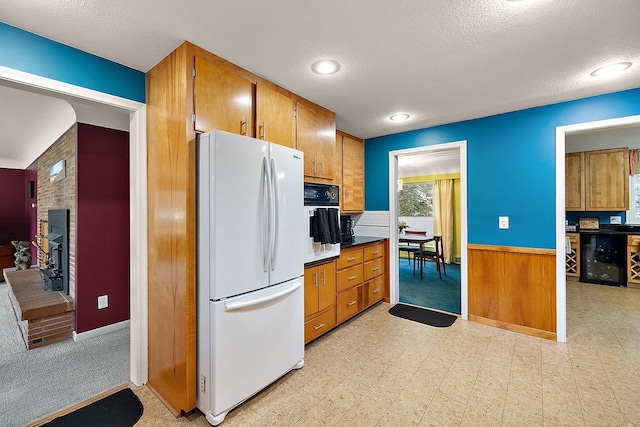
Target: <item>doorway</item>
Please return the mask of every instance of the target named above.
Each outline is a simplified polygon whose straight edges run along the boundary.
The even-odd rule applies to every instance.
[[[557,342],[567,342],[567,299],[565,239],[566,238],[565,219],[566,215],[565,208],[565,155],[567,147],[566,142],[567,136],[596,131],[626,127],[640,126],[640,115],[562,126],[556,128],[556,185],[556,314]]]
[[[447,143],[402,150],[390,151],[389,156],[389,205],[390,253],[399,254],[399,238],[398,215],[399,211],[398,194],[399,186],[410,181],[403,175],[416,173],[406,163],[414,163],[431,158],[430,175],[437,175],[442,173],[442,169],[438,169],[438,158],[443,159],[452,153],[455,155],[460,180],[459,197],[460,204],[459,283],[460,288],[459,299],[459,313],[465,321],[468,316],[467,291],[467,205],[466,141]],[[400,291],[400,269],[408,277],[406,258],[401,259],[397,256],[390,256],[390,302],[394,304],[402,301],[411,303],[409,296]],[[429,219],[421,219],[416,223],[416,228],[423,226],[429,228]],[[411,263],[411,276],[413,276],[413,267]],[[427,306],[420,303],[416,304],[414,299],[413,304]],[[426,268],[435,269],[434,265]],[[404,178],[401,184],[400,178]],[[439,309],[439,307],[428,307]],[[443,168],[444,160],[441,165]]]
[[[146,151],[146,105],[138,102],[57,81],[0,66],[0,79],[8,84],[21,86],[55,97],[68,97],[79,101],[93,103],[103,108],[115,108],[129,114],[130,154],[130,239],[130,363],[131,381],[138,386],[147,383],[147,367],[148,363],[147,346],[147,245],[146,235],[147,225]]]

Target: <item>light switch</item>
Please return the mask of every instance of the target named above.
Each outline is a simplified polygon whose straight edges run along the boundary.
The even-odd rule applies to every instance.
[[[108,307],[108,295],[98,296],[98,309],[103,309]]]
[[[500,216],[499,219],[499,229],[508,229],[509,227],[509,217],[507,216]]]

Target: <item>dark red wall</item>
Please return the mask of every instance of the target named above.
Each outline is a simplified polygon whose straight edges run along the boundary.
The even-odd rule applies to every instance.
[[[83,332],[129,319],[129,133],[78,123],[77,156],[76,265],[76,332]],[[108,295],[109,307],[97,310],[97,298],[102,295]]]
[[[24,170],[0,168],[0,203],[2,206],[0,210],[0,245],[11,244],[11,240],[28,240],[27,220],[25,214],[26,186]]]

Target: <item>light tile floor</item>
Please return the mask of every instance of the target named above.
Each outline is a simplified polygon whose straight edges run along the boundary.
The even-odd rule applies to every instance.
[[[566,344],[545,340],[458,319],[451,328],[435,328],[391,316],[387,312],[389,304],[381,303],[307,346],[304,368],[290,373],[230,413],[222,426],[543,426],[640,426],[640,290],[572,282],[568,282],[568,340]],[[144,403],[145,413],[137,426],[162,425],[209,425],[198,410],[186,417],[175,419],[145,386],[134,390]]]

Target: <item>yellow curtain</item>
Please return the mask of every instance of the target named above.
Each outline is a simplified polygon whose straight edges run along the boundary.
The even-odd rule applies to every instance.
[[[454,225],[453,202],[453,187],[454,183],[453,179],[446,179],[444,180],[436,180],[433,184],[433,196],[434,214],[433,218],[434,224],[434,235],[442,235],[444,261],[451,264],[453,248],[453,234]]]

